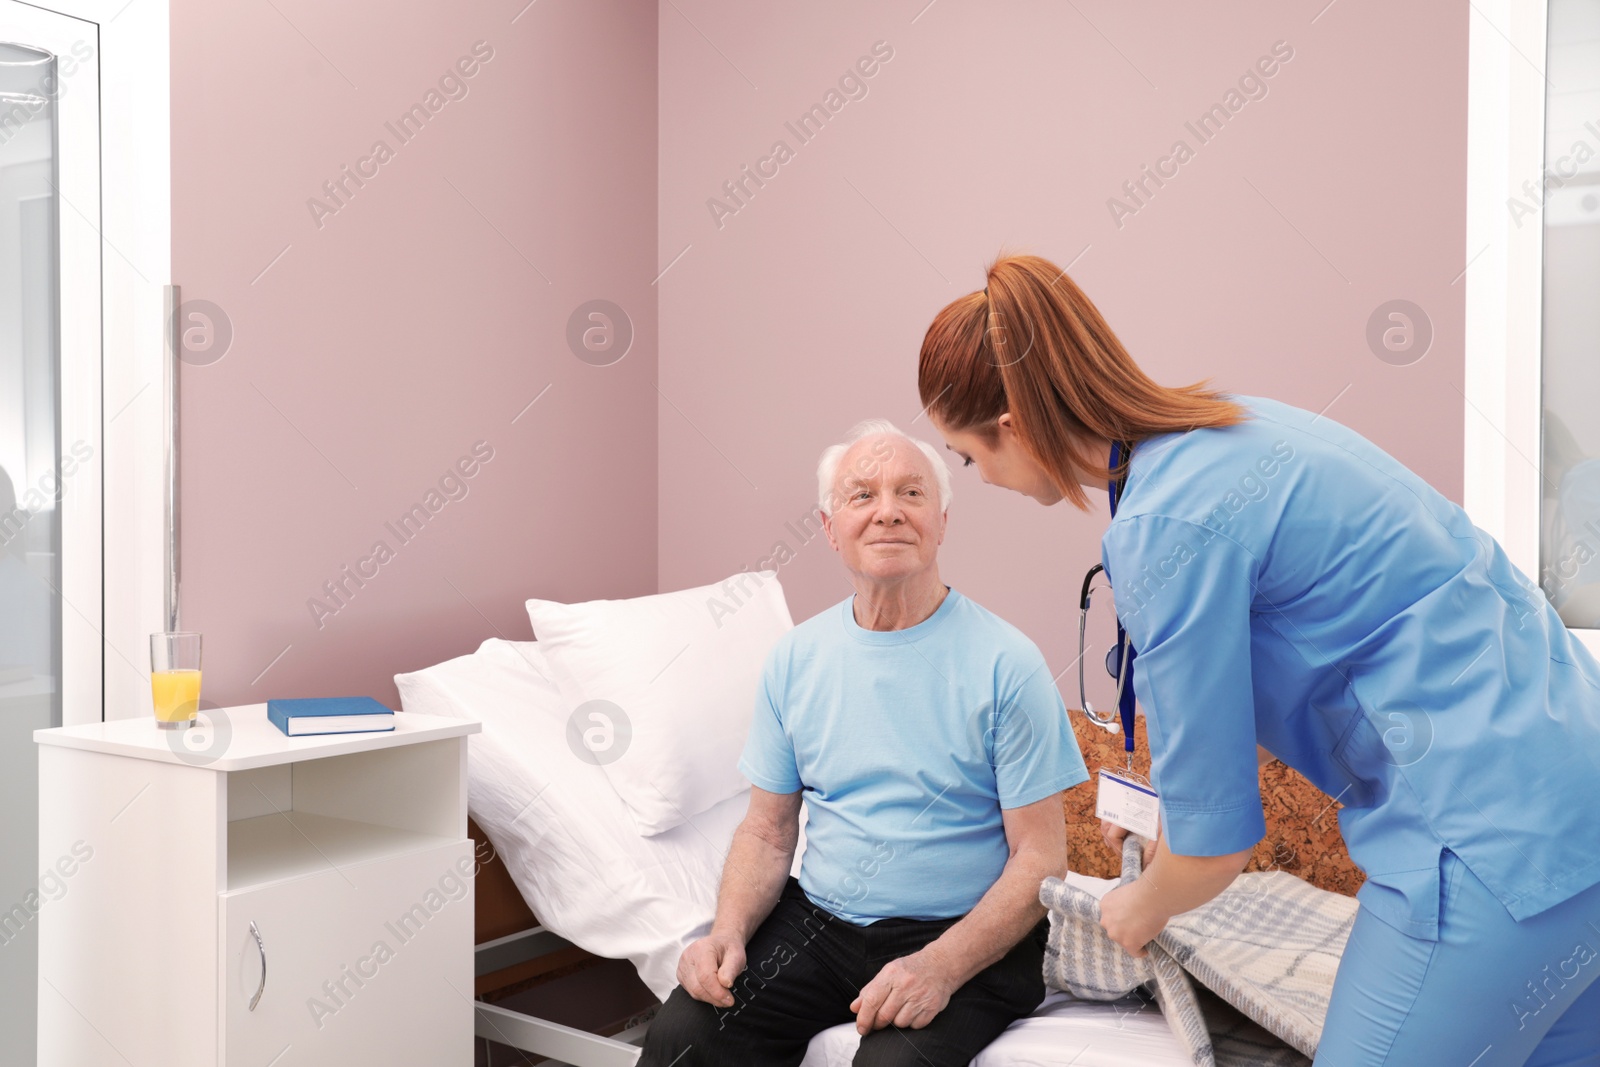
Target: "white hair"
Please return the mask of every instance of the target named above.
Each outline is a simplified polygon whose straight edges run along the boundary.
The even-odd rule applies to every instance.
[[[865,438],[879,436],[896,437],[920,449],[931,465],[936,483],[940,511],[947,509],[953,497],[949,468],[936,448],[927,442],[906,434],[886,419],[868,419],[861,421],[851,428],[842,442],[827,447],[822,453],[817,467],[818,487],[818,506],[823,513],[831,517],[833,509],[830,505],[840,463],[853,445]]]

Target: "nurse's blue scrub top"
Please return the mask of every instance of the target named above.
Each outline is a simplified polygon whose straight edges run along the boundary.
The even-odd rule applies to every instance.
[[[1600,665],[1564,625],[1545,596],[1458,507],[1364,437],[1330,419],[1271,399],[1234,395],[1253,417],[1237,426],[1158,435],[1135,444],[1120,506],[1101,543],[1118,613],[1136,650],[1133,688],[1146,717],[1164,831],[1174,854],[1221,855],[1251,848],[1265,833],[1255,746],[1259,743],[1344,805],[1338,820],[1350,853],[1369,878],[1357,896],[1375,915],[1411,936],[1437,940],[1441,850],[1452,849],[1518,920],[1542,912],[1600,881]]]

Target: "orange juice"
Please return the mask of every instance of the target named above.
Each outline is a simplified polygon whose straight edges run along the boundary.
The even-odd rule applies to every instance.
[[[201,671],[196,669],[177,669],[171,670],[153,671],[151,675],[152,693],[155,715],[158,722],[184,722],[194,719],[197,714],[201,682]]]

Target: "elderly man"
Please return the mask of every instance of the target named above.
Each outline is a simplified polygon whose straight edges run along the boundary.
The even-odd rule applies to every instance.
[[[740,769],[752,783],[750,806],[728,852],[713,928],[682,953],[676,987],[650,1027],[640,1067],[794,1067],[817,1032],[852,1019],[862,1037],[854,1064],[964,1066],[1013,1021],[1032,1012],[1043,999],[1042,957],[1049,924],[1037,895],[1043,877],[1065,875],[1067,858],[1061,791],[1089,777],[1044,657],[1024,634],[942,582],[936,565],[951,495],[947,468],[937,451],[881,420],[868,420],[823,454],[817,473],[824,531],[849,573],[855,595],[793,628],[767,657]],[[808,802],[807,845],[798,879],[791,876],[802,798]]]

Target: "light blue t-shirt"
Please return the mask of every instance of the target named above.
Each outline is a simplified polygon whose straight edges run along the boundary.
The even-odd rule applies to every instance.
[[[1369,876],[1357,897],[1378,917],[1414,937],[1437,939],[1440,852],[1451,849],[1519,921],[1600,882],[1600,666],[1565,626],[1543,593],[1460,508],[1368,440],[1332,419],[1263,397],[1231,396],[1254,417],[1236,426],[1161,435],[1136,444],[1119,509],[1101,541],[1118,613],[1136,650],[1134,689],[1147,721],[1165,834],[1173,853],[1214,856],[1250,848],[1265,832],[1255,749],[1258,742],[1343,805],[1338,820],[1350,854]]]
[[[855,621],[852,597],[791,629],[767,657],[756,696],[753,723],[738,768],[755,786],[782,795],[804,790],[808,816],[799,884],[812,902],[859,926],[884,918],[939,919],[965,915],[998,879],[1010,854],[1000,809],[1025,806],[1087,780],[1087,771],[1047,663],[1036,645],[1013,626],[949,588],[932,616],[904,630],[865,630]]]

